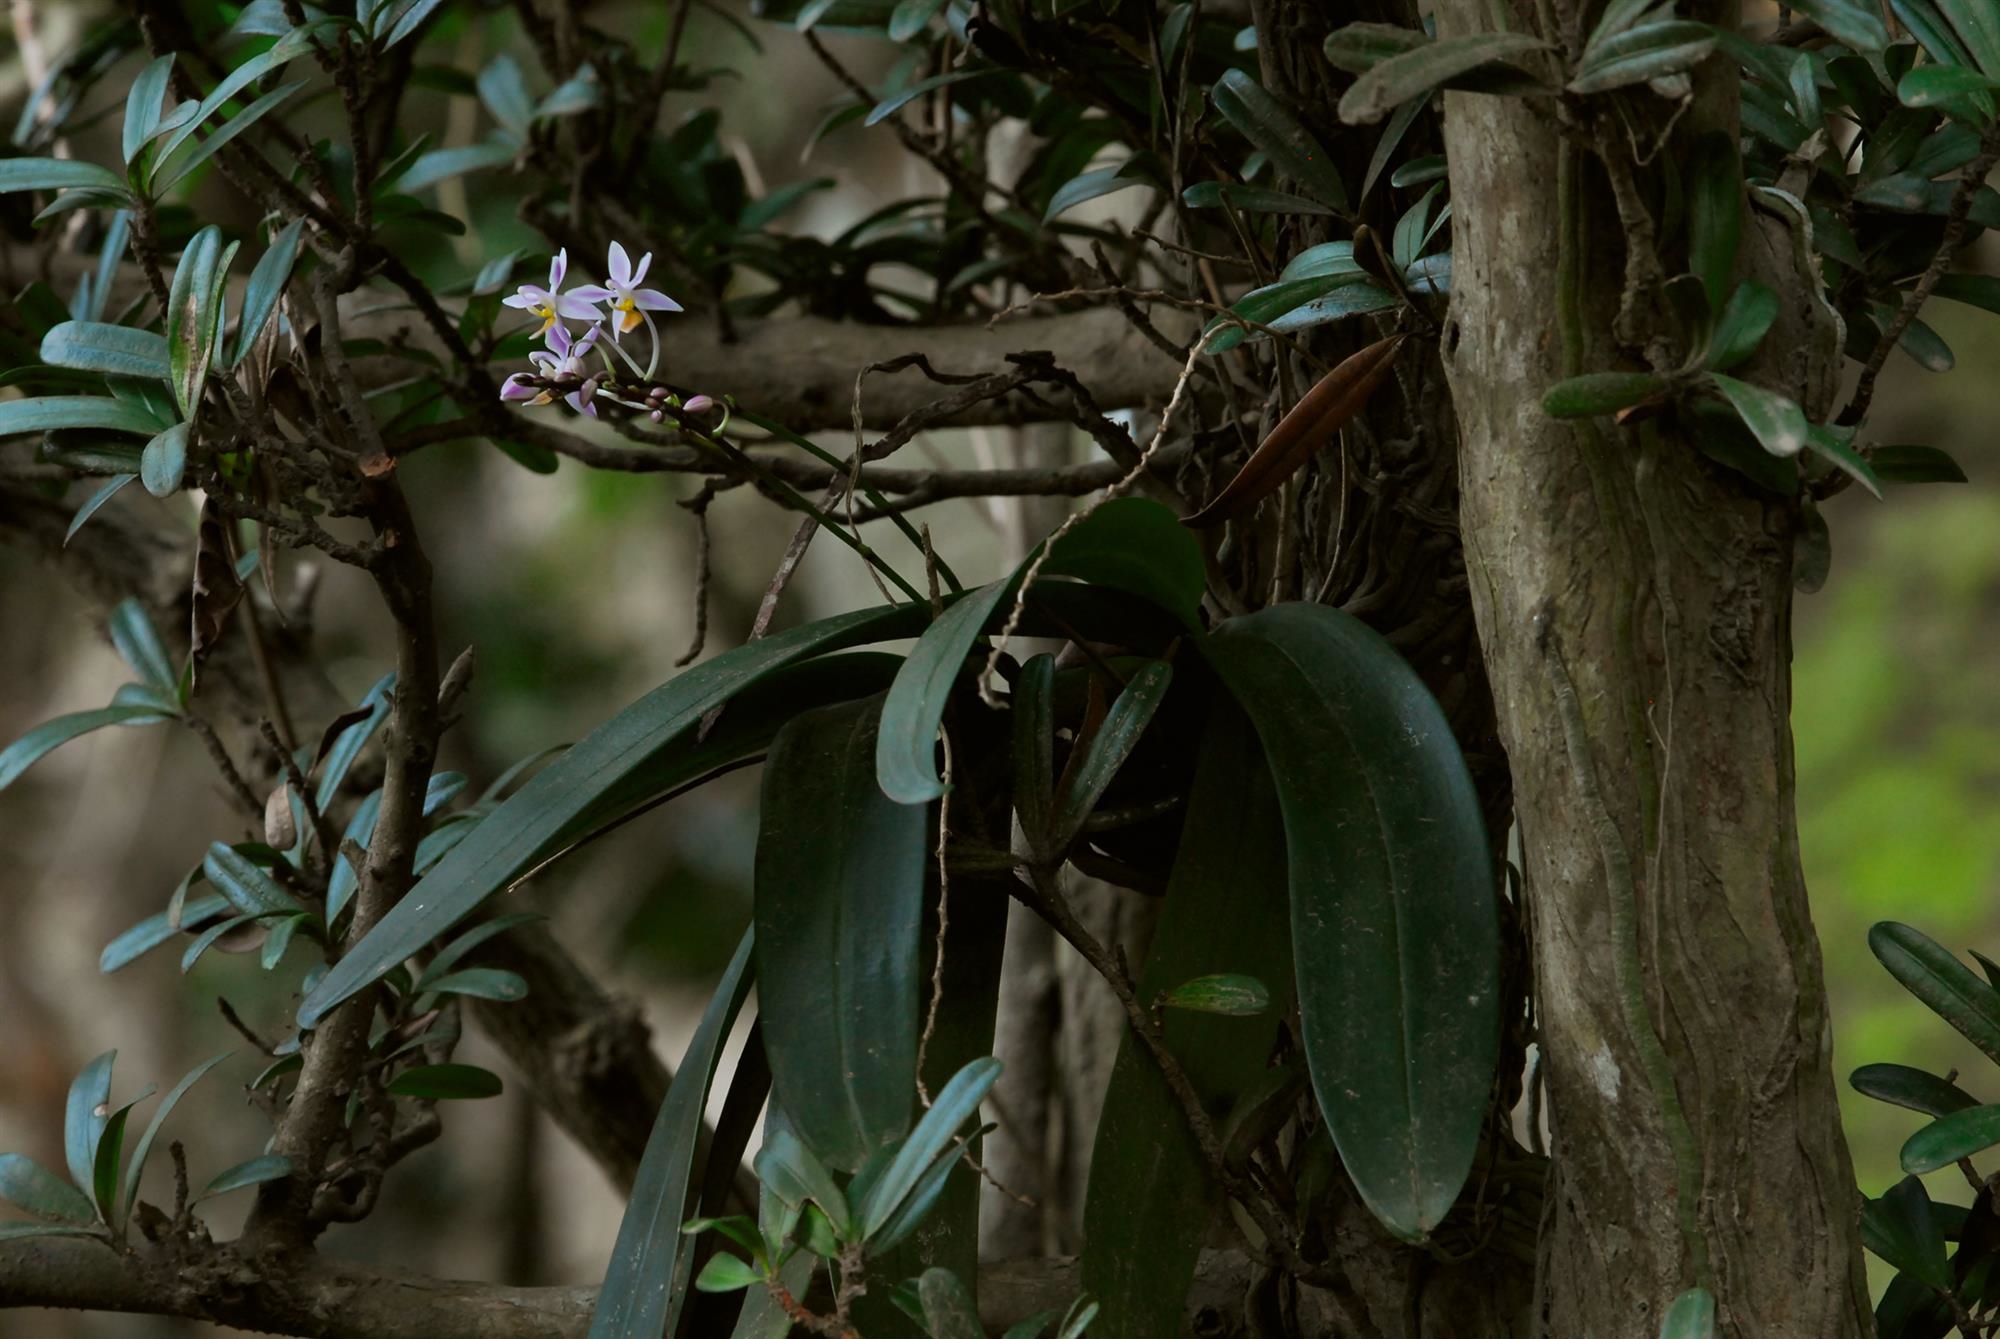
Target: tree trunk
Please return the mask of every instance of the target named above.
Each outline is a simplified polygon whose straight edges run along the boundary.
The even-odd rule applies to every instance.
[[[1753,491],[1671,432],[1557,423],[1540,410],[1541,393],[1565,375],[1560,318],[1559,133],[1546,107],[1455,92],[1444,99],[1452,198],[1467,205],[1455,213],[1453,303],[1442,343],[1460,424],[1461,522],[1475,612],[1511,771],[1524,853],[1538,1017],[1554,1143],[1538,1281],[1538,1334],[1653,1339],[1664,1307],[1699,1278],[1717,1293],[1721,1334],[1746,1339],[1817,1339],[1873,1333],[1858,1244],[1857,1197],[1835,1102],[1822,971],[1797,853],[1788,673],[1796,505]],[[1591,256],[1577,265],[1584,371],[1618,367],[1612,338],[1627,234],[1602,177],[1576,169],[1577,230]],[[1812,302],[1782,250],[1746,214],[1746,261],[1802,311]],[[1734,125],[1733,91],[1700,86],[1689,124]],[[1487,0],[1452,0],[1440,8],[1442,33],[1488,28]],[[1801,400],[1826,367],[1751,368]],[[1769,343],[1791,351],[1815,347],[1804,331],[1778,329]],[[1666,1094],[1648,1079],[1670,1070]]]

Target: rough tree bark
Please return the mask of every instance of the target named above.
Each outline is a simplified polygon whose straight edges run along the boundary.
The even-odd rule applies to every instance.
[[[1579,431],[1542,414],[1540,394],[1564,375],[1559,319],[1558,132],[1554,119],[1518,100],[1447,94],[1444,114],[1453,199],[1478,203],[1454,215],[1454,299],[1443,345],[1460,423],[1461,519],[1475,609],[1509,761],[1526,865],[1539,1025],[1555,1145],[1538,1275],[1538,1334],[1652,1339],[1664,1304],[1696,1281],[1695,1254],[1705,1249],[1724,1336],[1813,1339],[1872,1333],[1857,1238],[1857,1195],[1837,1115],[1820,959],[1798,861],[1790,729],[1790,619],[1796,513],[1791,503],[1762,501],[1683,440],[1622,430]],[[1698,1183],[1691,1251],[1676,1223],[1676,1167],[1668,1127],[1621,1000],[1613,916],[1628,909],[1637,933],[1643,988],[1687,1119]],[[1611,329],[1620,299],[1623,227],[1601,176],[1579,175],[1579,233],[1591,255],[1578,269],[1587,370],[1616,366]],[[1788,295],[1788,322],[1811,305],[1787,254],[1746,225],[1747,262]],[[1751,372],[1802,398],[1827,370],[1795,357],[1814,343],[1795,325],[1770,342],[1795,354],[1792,365]],[[1491,26],[1488,0],[1446,0],[1440,31],[1462,34]],[[1734,126],[1733,90],[1698,86],[1693,122]],[[1587,756],[1573,765],[1557,691],[1564,673],[1573,683]],[[1630,854],[1631,889],[1606,874],[1615,846]]]

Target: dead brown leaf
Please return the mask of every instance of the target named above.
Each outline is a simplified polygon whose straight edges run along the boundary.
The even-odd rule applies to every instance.
[[[1357,415],[1391,370],[1406,335],[1397,334],[1367,346],[1344,360],[1311,389],[1268,435],[1235,476],[1208,505],[1182,522],[1192,528],[1204,528],[1240,517],[1281,486],[1332,439],[1336,432]]]

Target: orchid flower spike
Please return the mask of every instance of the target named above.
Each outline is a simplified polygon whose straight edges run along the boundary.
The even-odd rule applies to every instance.
[[[586,295],[593,290],[583,288],[566,295],[560,291],[567,267],[566,248],[559,251],[552,260],[547,289],[523,283],[516,294],[503,299],[503,305],[521,309],[540,319],[542,333],[560,327],[559,322],[569,319],[595,321],[600,317],[593,300]]]
[[[594,302],[608,302],[614,340],[635,328],[646,318],[644,313],[653,311],[678,312],[684,309],[661,291],[641,288],[651,261],[651,253],[646,253],[634,268],[626,251],[620,243],[613,241],[609,247],[606,267],[609,280],[605,285],[586,285],[575,290],[574,296]]]
[[[588,376],[587,359],[602,330],[601,325],[593,325],[580,337],[573,338],[566,327],[556,323],[549,328],[546,335],[548,350],[531,350],[529,357],[544,378],[554,379],[567,377],[582,378]],[[563,396],[573,410],[597,418],[597,410],[579,387]],[[533,403],[547,403],[551,397],[549,391],[543,390]],[[503,386],[503,398],[509,398]]]

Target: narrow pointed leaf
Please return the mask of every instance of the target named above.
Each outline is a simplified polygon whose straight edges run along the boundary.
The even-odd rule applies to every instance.
[[[522,977],[511,971],[493,968],[468,968],[459,971],[447,973],[429,982],[425,989],[444,994],[454,994],[501,1003],[517,1002],[529,996],[529,987]]]
[[[155,723],[160,719],[156,710],[146,706],[115,706],[57,717],[38,726],[0,751],[0,789],[7,787],[32,765],[60,745],[89,732],[111,725]]]
[[[269,115],[306,85],[308,81],[298,80],[280,86],[261,96],[218,128],[197,142],[184,144],[179,152],[170,158],[163,159],[157,172],[154,187],[157,192],[164,193],[183,180],[226,145]]]
[[[1046,224],[1071,209],[1090,200],[1130,188],[1152,184],[1144,176],[1126,175],[1126,163],[1080,173],[1066,182],[1052,194],[1041,221]]]
[[[1871,951],[1906,989],[1966,1037],[1989,1058],[2000,1064],[2000,994],[1949,951],[1910,926],[1894,922],[1879,922],[1870,929],[1868,938]]]
[[[1980,70],[1989,76],[2000,79],[2000,11],[1988,0],[1937,0],[1937,9],[1942,12]]]
[[[1481,33],[1428,42],[1370,66],[1342,96],[1338,115],[1348,123],[1363,124],[1379,120],[1401,103],[1442,86],[1459,77],[1488,66],[1507,63],[1549,47],[1542,39],[1525,33]]]
[[[109,477],[78,509],[72,518],[64,537],[65,546],[96,513],[122,490],[138,478],[137,474],[116,474]]]
[[[83,1225],[94,1223],[96,1216],[90,1199],[78,1189],[23,1154],[0,1154],[0,1197],[20,1209],[49,1222]]]
[[[495,140],[489,140],[474,144],[434,150],[423,153],[394,184],[399,192],[411,193],[466,173],[511,164],[521,151],[519,144]]]
[[[1821,425],[1809,425],[1807,444],[1812,451],[1851,476],[1879,500],[1882,496],[1880,482],[1868,461],[1856,451],[1849,438],[1837,430]]]
[[[1030,659],[1017,677],[1011,699],[1014,801],[1020,825],[1031,846],[1048,849],[1054,820],[1054,737],[1053,696],[1055,664],[1053,655],[1044,653]]]
[[[866,642],[911,636],[922,628],[928,612],[912,605],[852,613],[767,637],[688,670],[625,709],[556,759],[500,804],[434,868],[308,994],[299,1011],[300,1026],[309,1027],[333,1007],[415,953],[547,855],[559,850],[590,824],[595,808],[621,796],[620,786],[641,788],[621,795],[628,806],[703,775],[728,759],[689,750],[701,771],[679,772],[669,751],[713,709],[795,662]],[[730,732],[741,757],[759,752],[785,714],[768,721],[751,738],[734,734],[727,712],[716,733]],[[811,706],[826,699],[812,697],[815,672],[804,669],[789,692]]]
[[[1226,204],[1240,210],[1253,213],[1332,216],[1334,211],[1316,201],[1280,191],[1233,182],[1203,181],[1186,187],[1182,193],[1182,203],[1189,208],[1217,208]]]
[[[1609,0],[1586,43],[1586,54],[1607,40],[1631,28],[1656,4],[1658,0]]]
[[[122,1198],[117,1220],[119,1224],[128,1219],[136,1207],[144,1170],[154,1143],[169,1116],[181,1098],[207,1073],[233,1053],[223,1052],[198,1065],[186,1075],[167,1093],[135,1146],[125,1174]]]
[[[935,1097],[935,1101],[858,1206],[862,1235],[871,1237],[888,1223],[938,1157],[943,1155],[964,1123],[973,1116],[999,1076],[1001,1062],[989,1057],[967,1064]]]
[[[155,1090],[150,1085],[141,1095],[113,1111],[107,1120],[96,1150],[91,1187],[93,1199],[102,1221],[109,1225],[117,1220],[119,1184],[125,1132],[132,1106]]]
[[[510,930],[545,919],[540,913],[513,913],[495,918],[464,933],[434,956],[416,983],[415,992],[421,993],[431,988],[432,983],[453,972],[468,955],[492,939]]]
[[[194,417],[209,370],[220,313],[215,291],[224,248],[220,229],[211,224],[194,235],[176,267],[169,303],[167,338],[171,380],[177,406],[183,418]]]
[[[1287,177],[1320,203],[1343,213],[1349,208],[1346,191],[1332,160],[1314,136],[1264,88],[1242,70],[1230,69],[1213,86],[1211,94],[1218,110]]]
[[[591,1323],[588,1339],[647,1339],[673,1331],[686,1295],[666,1282],[684,1276],[679,1257],[695,1245],[680,1233],[707,1097],[725,1041],[752,981],[753,935],[746,933],[695,1031],[659,1112],[639,1168]]]
[[[1775,319],[1780,304],[1775,291],[1752,279],[1739,285],[1718,317],[1704,361],[1711,370],[1726,371],[1749,359],[1755,352]]]
[[[1705,24],[1673,20],[1634,27],[1592,48],[1567,88],[1573,94],[1591,94],[1624,87],[1686,71],[1713,53],[1718,39],[1714,29]]]
[[[247,857],[224,843],[213,841],[203,861],[203,869],[209,880],[225,898],[243,914],[253,916],[302,913],[307,910],[301,902]]]
[[[1166,661],[1153,661],[1123,688],[1084,752],[1059,799],[1055,830],[1055,850],[1060,850],[1075,838],[1137,743],[1164,700],[1172,680],[1172,667]]]
[[[907,1132],[915,1088],[920,980],[925,972],[920,938],[930,826],[926,808],[892,801],[876,782],[875,749],[880,700],[832,706],[800,715],[778,733],[765,764],[755,877],[755,921],[764,1036],[776,1093],[807,1146],[832,1167],[855,1171],[873,1151]]]
[[[976,590],[947,610],[924,631],[901,669],[882,709],[877,739],[877,774],[880,790],[900,805],[923,805],[945,793],[936,765],[937,731],[942,721],[947,700],[986,624],[1011,600],[1021,573]]]
[[[863,122],[864,126],[874,126],[889,118],[911,102],[933,91],[998,73],[993,67],[956,70],[924,79],[890,94],[879,101],[871,108]]]
[[[0,158],[0,193],[36,190],[58,190],[66,188],[87,188],[124,195],[127,190],[125,181],[117,174],[97,164],[76,159],[34,158]]]
[[[278,234],[252,271],[245,292],[240,326],[236,338],[233,355],[227,360],[231,366],[241,363],[255,343],[274,312],[297,259],[304,223],[304,219],[296,219]]]
[[[1328,607],[1292,603],[1231,620],[1206,644],[1206,655],[1255,724],[1271,762],[1285,819],[1294,953],[1305,1048],[1314,1086],[1343,1162],[1364,1202],[1390,1231],[1407,1240],[1424,1240],[1452,1206],[1470,1169],[1493,1077],[1499,1035],[1498,910],[1478,798],[1444,715],[1411,669],[1382,638],[1357,620]]]
[[[290,30],[265,52],[248,58],[233,68],[200,103],[195,112],[180,129],[161,142],[154,161],[164,164],[217,112],[248,86],[306,52],[316,30],[310,26]]]
[[[190,971],[206,952],[225,936],[254,925],[257,918],[249,915],[237,915],[231,918],[217,922],[199,934],[184,952],[179,968],[184,974]]]
[[[115,607],[108,622],[110,635],[117,652],[139,679],[171,699],[178,691],[179,675],[144,607],[138,600],[127,598]]]
[[[842,1192],[827,1165],[804,1144],[792,1128],[781,1128],[769,1136],[753,1163],[760,1183],[788,1206],[817,1205],[834,1229],[844,1235],[852,1234],[852,1216],[847,1196]],[[760,1003],[760,1011],[768,1032],[769,1014]]]
[[[1691,271],[1702,280],[1711,311],[1720,307],[1730,290],[1740,238],[1743,189],[1741,162],[1735,136],[1718,130],[1702,134],[1693,144],[1684,173],[1688,198],[1689,255]]]
[[[957,1157],[945,1156],[939,1158],[917,1183],[898,1210],[869,1241],[870,1250],[878,1254],[893,1249],[921,1227],[942,1196],[960,1162]]]
[[[128,93],[121,143],[122,160],[129,165],[146,141],[151,137],[160,119],[162,106],[175,58],[171,53],[157,58],[146,66],[134,81]]]
[[[925,630],[895,680],[883,708],[877,748],[877,776],[884,793],[901,804],[927,803],[945,793],[936,764],[936,736],[949,695],[974,645],[996,617],[1004,617],[1020,580],[1035,558],[1032,554],[1009,578],[965,595]],[[1065,574],[1139,595],[1194,626],[1204,582],[1199,547],[1175,525],[1167,509],[1146,499],[1122,498],[1106,503],[1060,538],[1041,569],[1045,578]]]
[[[0,436],[67,429],[96,429],[124,432],[150,437],[165,426],[143,406],[116,398],[97,396],[54,396],[0,401]]]
[[[171,912],[163,912],[147,918],[123,932],[107,944],[100,956],[100,972],[109,973],[120,969],[152,949],[169,941],[186,929],[195,930],[230,908],[228,902],[216,894],[185,902],[178,925]]]
[[[1858,51],[1880,52],[1889,44],[1889,34],[1876,7],[1856,0],[1796,0],[1792,7],[1799,13],[1819,24],[1830,36]]]
[[[242,1162],[221,1172],[204,1187],[196,1198],[206,1200],[232,1191],[281,1179],[291,1174],[293,1167],[292,1159],[283,1155],[264,1155]]]
[[[48,365],[167,382],[170,372],[166,340],[155,332],[126,326],[79,320],[65,322],[51,328],[40,342],[40,358]]]
[[[349,771],[375,732],[387,718],[393,703],[395,676],[393,672],[380,678],[362,698],[356,709],[359,719],[341,718],[346,723],[328,739],[322,741],[319,768],[320,779],[316,791],[316,802],[323,812],[336,801]]]

